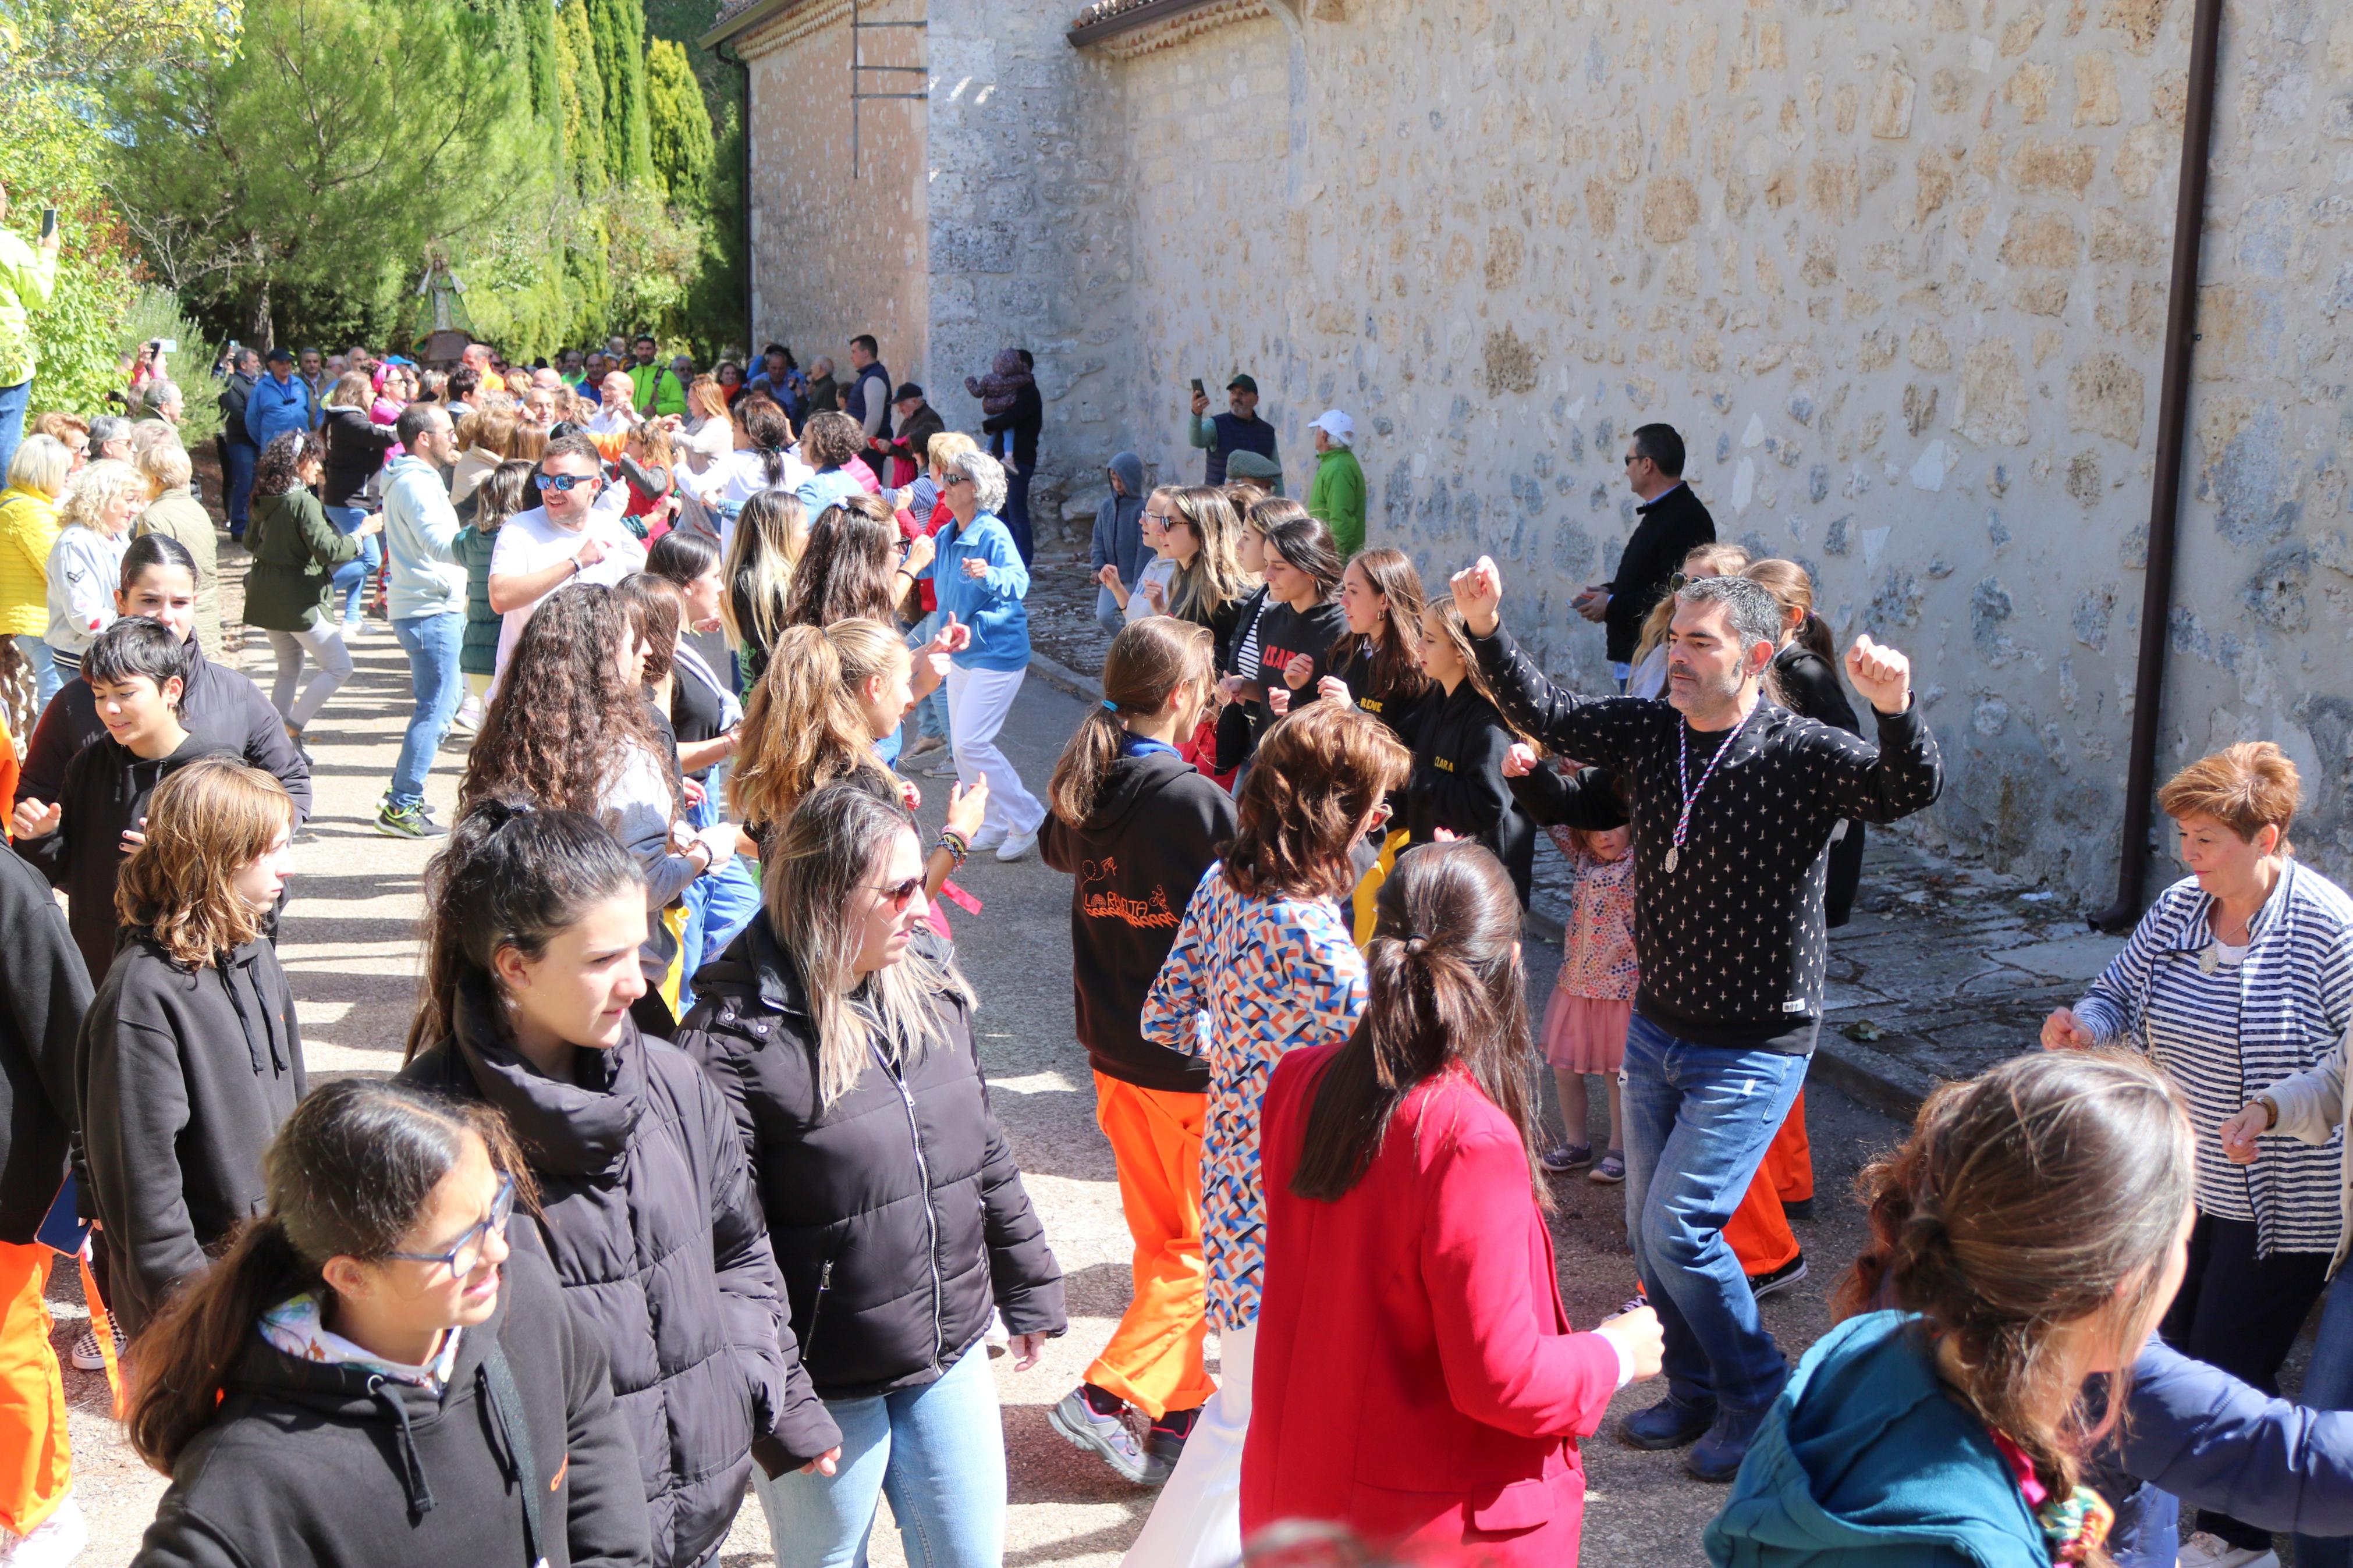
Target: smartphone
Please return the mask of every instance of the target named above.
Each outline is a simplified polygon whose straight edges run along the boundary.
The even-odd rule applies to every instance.
[[[40,237],[45,240],[56,233],[58,226],[58,209],[52,206],[43,208],[40,230]]]
[[[1190,385],[1193,395],[1197,396],[1206,396],[1206,390],[1202,378],[1196,377],[1191,379]]]
[[[171,339],[160,339],[155,341],[155,345],[160,352],[166,354],[174,353],[178,351],[178,345],[176,340]]]

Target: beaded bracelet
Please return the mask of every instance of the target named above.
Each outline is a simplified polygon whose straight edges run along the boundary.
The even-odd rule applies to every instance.
[[[944,828],[934,847],[948,852],[956,868],[960,868],[965,863],[971,851],[968,840],[954,830]]]

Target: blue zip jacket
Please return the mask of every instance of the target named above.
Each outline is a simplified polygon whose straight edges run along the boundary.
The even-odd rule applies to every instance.
[[[2221,1511],[2260,1528],[2317,1536],[2353,1535],[2353,1412],[2310,1410],[2271,1396],[2229,1374],[2153,1339],[2136,1365],[2118,1454],[2126,1471],[2199,1507]]]
[[[1912,1313],[1883,1311],[1859,1316],[1836,1327],[1805,1355],[1757,1434],[1725,1508],[1704,1533],[1704,1547],[1714,1568],[2049,1568],[2051,1558],[2042,1531],[1984,1425],[1943,1388]]]
[[[299,377],[291,377],[282,387],[273,375],[266,373],[259,377],[247,400],[245,417],[247,429],[256,446],[265,447],[278,436],[290,432],[310,430],[312,421],[309,390]]]
[[[943,621],[949,613],[972,628],[972,645],[951,657],[955,667],[993,671],[1023,670],[1029,666],[1029,644],[1024,599],[1030,583],[1029,574],[1004,523],[994,513],[979,512],[969,525],[958,526],[953,520],[935,535],[936,557],[922,575],[933,580]],[[986,575],[975,580],[965,575],[964,562],[977,558],[987,564]]]

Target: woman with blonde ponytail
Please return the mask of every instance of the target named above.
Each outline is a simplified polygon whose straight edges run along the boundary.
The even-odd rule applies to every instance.
[[[1576,1563],[1585,1489],[1577,1440],[1595,1434],[1617,1389],[1659,1373],[1663,1339],[1647,1306],[1577,1333],[1562,1308],[1534,1148],[1537,1114],[1525,1062],[1529,1042],[1516,891],[1500,862],[1485,847],[1463,841],[1409,848],[1378,890],[1365,1013],[1345,1042],[1293,1052],[1273,1070],[1260,1142],[1267,1195],[1266,1264],[1255,1358],[1256,1402],[1242,1464],[1242,1531],[1293,1518],[1342,1523],[1364,1538],[1399,1542],[1403,1556],[1472,1554],[1505,1568]],[[1333,1430],[1382,1432],[1379,1445],[1333,1444]]]

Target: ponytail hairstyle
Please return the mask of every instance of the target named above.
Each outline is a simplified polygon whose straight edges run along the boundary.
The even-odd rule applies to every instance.
[[[1514,883],[1496,857],[1481,845],[1466,841],[1420,846],[1401,855],[1376,897],[1376,929],[1366,952],[1368,997],[1365,1013],[1322,1075],[1305,1122],[1300,1157],[1289,1187],[1297,1196],[1335,1202],[1354,1188],[1380,1151],[1394,1110],[1419,1085],[1458,1063],[1517,1129],[1526,1159],[1531,1191],[1540,1207],[1550,1207],[1549,1188],[1535,1176],[1535,1110],[1525,1065],[1531,1044],[1520,943],[1521,914]]]
[[[1350,706],[1319,700],[1276,721],[1264,731],[1237,805],[1238,833],[1223,857],[1223,877],[1238,892],[1251,899],[1345,899],[1358,879],[1348,854],[1378,805],[1405,784],[1411,771],[1411,754],[1386,724]]]
[[[862,617],[889,622],[896,613],[898,596],[893,592],[901,542],[892,514],[879,498],[860,494],[828,506],[809,527],[807,542],[784,601],[785,624],[826,626],[845,619]]]
[[[1679,573],[1687,582],[1702,575],[1727,575],[1744,573],[1751,559],[1746,548],[1734,542],[1715,542],[1695,547],[1686,553]],[[1666,592],[1646,615],[1639,632],[1634,661],[1639,662],[1666,639],[1677,605],[1676,593]]]
[[[1777,558],[1751,562],[1738,574],[1763,585],[1770,592],[1785,612],[1795,610],[1801,612],[1801,620],[1791,639],[1836,668],[1839,660],[1828,626],[1815,611],[1814,582],[1806,569],[1797,563]]]
[[[1535,746],[1542,755],[1549,752],[1532,736],[1521,730],[1504,712],[1482,670],[1466,623],[1451,593],[1431,598],[1426,606],[1465,666],[1465,681],[1497,711],[1499,721],[1520,741]]]
[[[644,876],[634,858],[596,818],[582,812],[537,808],[527,801],[492,796],[469,805],[425,873],[424,963],[417,1009],[407,1037],[403,1064],[450,1036],[461,1006],[505,1029],[493,963],[498,952],[510,947],[536,962],[554,938],[596,905],[625,892],[643,898]]]
[[[765,482],[771,489],[780,485],[786,477],[786,450],[796,438],[790,419],[781,406],[763,392],[745,396],[735,410],[735,423],[749,442],[750,449],[761,458]]]
[[[1119,757],[1125,729],[1122,717],[1155,715],[1165,709],[1172,694],[1187,688],[1202,696],[1214,679],[1214,647],[1208,628],[1165,616],[1146,616],[1125,626],[1113,638],[1105,656],[1102,702],[1091,707],[1056,763],[1050,784],[1049,804],[1056,817],[1075,829],[1092,814],[1105,776]]]
[[[534,463],[517,458],[505,459],[484,476],[474,492],[476,506],[472,525],[477,533],[486,537],[495,533],[510,517],[522,510],[537,470]]]
[[[500,1113],[486,1104],[459,1104],[390,1081],[347,1077],[318,1085],[289,1115],[262,1157],[267,1208],[241,1227],[226,1254],[172,1299],[131,1352],[127,1425],[133,1449],[153,1468],[168,1475],[191,1443],[217,1419],[223,1390],[257,1342],[256,1326],[263,1313],[308,1290],[329,1294],[322,1269],[337,1256],[373,1262],[399,1248],[442,1181],[459,1164],[471,1140],[485,1145],[492,1167],[515,1182],[521,1205],[536,1208],[536,1189]]]
[[[1223,490],[1208,486],[1163,487],[1152,493],[1166,496],[1175,523],[1187,527],[1198,539],[1200,547],[1191,565],[1179,571],[1170,585],[1167,614],[1207,627],[1228,605],[1244,596],[1254,584],[1240,565],[1235,544],[1242,523]]]
[[[630,630],[646,651],[643,679],[649,687],[669,677],[673,669],[681,624],[681,607],[679,599],[668,591],[667,583],[644,571],[628,575],[614,585],[612,592],[627,618]]]
[[[744,504],[727,541],[724,567],[725,590],[721,602],[723,622],[730,640],[740,648],[772,649],[786,625],[785,607],[795,570],[807,547],[808,537],[805,509],[796,495],[768,489],[753,494]]]
[[[665,757],[640,691],[624,683],[617,655],[630,624],[622,601],[611,588],[575,583],[555,591],[539,604],[527,621],[468,757],[459,795],[461,812],[490,799],[527,801],[547,809],[598,815],[605,809],[603,796],[639,750],[657,758]]]
[[[781,828],[803,799],[820,785],[864,769],[891,777],[876,752],[864,716],[851,699],[840,655],[826,632],[811,626],[787,626],[777,638],[764,675],[746,700],[741,743],[729,779],[729,802],[742,822],[774,829]]]
[[[1388,606],[1371,638],[1372,651],[1366,655],[1355,632],[1345,630],[1329,656],[1334,673],[1343,677],[1361,658],[1369,668],[1366,694],[1384,703],[1418,699],[1432,684],[1416,653],[1426,592],[1419,573],[1402,551],[1386,547],[1359,552],[1347,565],[1361,572],[1368,586]]]
[[[127,595],[147,572],[161,569],[186,572],[192,584],[201,585],[202,574],[193,553],[177,538],[160,532],[147,532],[133,539],[125,552],[119,579],[119,590]]]
[[[825,637],[839,658],[844,691],[854,704],[859,700],[860,689],[871,679],[901,671],[912,672],[913,655],[902,637],[884,623],[871,618],[856,617],[837,621],[825,628]]]
[[[218,956],[259,938],[265,920],[234,888],[235,876],[270,851],[294,826],[294,805],[280,779],[235,759],[213,755],[194,761],[161,781],[150,799],[144,841],[123,861],[116,884],[115,907],[120,923],[161,947],[172,962],[191,972],[215,963]]]
[[[1856,1182],[1870,1232],[1862,1251],[1831,1299],[1837,1318],[1892,1307],[1920,1314],[1929,1343],[1949,1341],[1955,1352],[1945,1369],[1957,1396],[1989,1427],[2026,1452],[2041,1482],[2060,1499],[2072,1493],[2090,1451],[2111,1431],[2126,1405],[2131,1369],[2142,1342],[2167,1307],[2161,1279],[2193,1199],[2195,1153],[2190,1125],[2179,1093],[2161,1072],[2130,1052],[2091,1050],[2027,1053],[1966,1082],[1945,1084],[1927,1098],[1905,1144],[1866,1167]],[[2089,1426],[2073,1388],[2062,1385],[2061,1329],[2073,1323],[2094,1328],[2113,1367],[2105,1413]]]
[[[854,1086],[872,1059],[876,1026],[906,1063],[947,1039],[942,1003],[949,997],[969,1008],[974,996],[951,961],[938,961],[912,947],[901,962],[872,973],[860,989],[864,1009],[850,1005],[849,969],[861,944],[861,921],[851,916],[852,897],[879,880],[882,858],[899,834],[915,835],[918,826],[895,793],[843,779],[812,791],[782,825],[763,858],[763,901],[773,935],[799,974],[809,1017],[816,1026],[820,1105],[828,1109]]]

